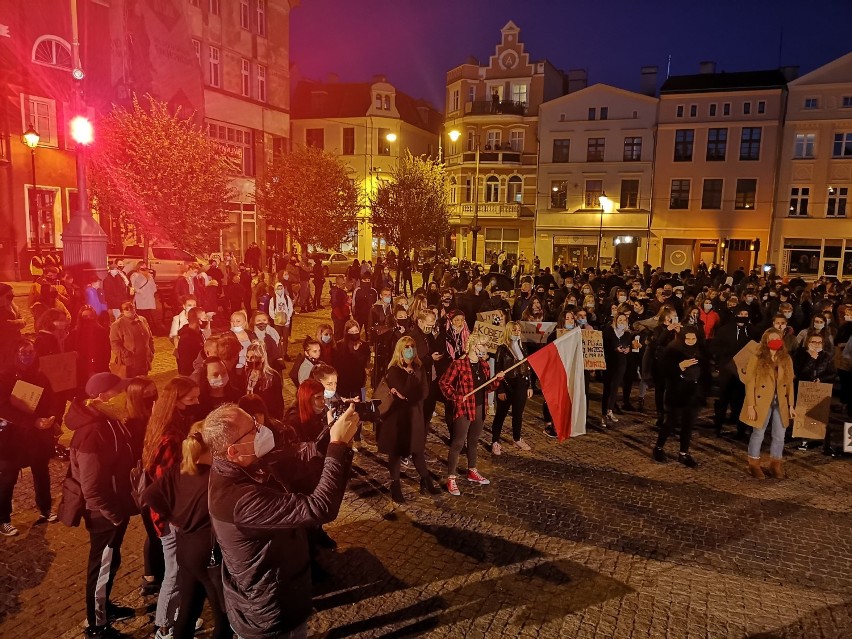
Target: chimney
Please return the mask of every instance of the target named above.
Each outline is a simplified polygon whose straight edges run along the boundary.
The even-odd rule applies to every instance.
[[[793,66],[786,66],[780,67],[779,71],[783,74],[787,82],[791,82],[799,77],[799,65]]]
[[[571,69],[566,73],[567,81],[568,94],[584,89],[588,86],[588,82],[587,71],[584,69]]]
[[[657,84],[658,66],[642,66],[640,73],[640,93],[648,96],[655,97],[657,93]]]
[[[716,63],[713,61],[703,61],[699,63],[699,74],[714,74],[716,71]]]
[[[339,75],[335,73],[332,72],[327,74],[326,81],[328,84],[334,84],[339,83],[340,79]]]

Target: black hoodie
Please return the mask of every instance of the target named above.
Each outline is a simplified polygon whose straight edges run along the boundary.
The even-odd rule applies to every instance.
[[[130,516],[139,513],[131,496],[130,472],[134,465],[134,457],[130,442],[130,433],[121,421],[109,414],[106,405],[96,401],[85,403],[75,400],[71,405],[65,419],[66,425],[74,433],[70,446],[70,474],[80,484],[88,516],[105,518],[114,525],[119,525]]]

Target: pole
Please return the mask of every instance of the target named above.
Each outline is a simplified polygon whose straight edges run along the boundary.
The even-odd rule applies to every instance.
[[[31,220],[33,220],[33,213],[35,214],[34,227],[34,237],[35,239],[33,248],[37,253],[40,249],[40,243],[41,217],[39,207],[36,174],[36,167],[35,148],[31,149],[31,163],[33,187],[31,200],[30,204],[31,208]]]
[[[471,230],[473,235],[471,262],[476,262],[477,254],[477,240],[479,228],[478,223],[479,184],[480,158],[480,144],[478,136],[476,142],[475,165],[474,196],[474,211],[473,226]]]
[[[462,399],[466,399],[478,391],[486,387],[492,383],[496,379],[501,376],[499,374],[494,377],[488,380],[484,383],[465,395]],[[528,358],[523,358],[511,366],[500,372],[503,374],[503,375],[517,367],[526,362]]]
[[[601,255],[602,239],[602,231],[604,210],[603,205],[601,202],[599,235],[597,249],[597,260],[596,269],[600,272]]]

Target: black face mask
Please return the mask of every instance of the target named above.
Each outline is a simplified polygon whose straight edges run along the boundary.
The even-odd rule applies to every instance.
[[[749,323],[748,322],[748,318],[737,317],[736,320],[736,324],[739,326],[744,326]]]
[[[267,329],[268,325],[267,323],[260,323],[256,325],[256,328],[259,330],[264,331]]]
[[[442,300],[442,304],[445,306],[449,306],[451,304],[451,300]]]
[[[200,328],[205,328],[209,325],[209,321],[205,320],[206,321],[200,321],[199,324]]]

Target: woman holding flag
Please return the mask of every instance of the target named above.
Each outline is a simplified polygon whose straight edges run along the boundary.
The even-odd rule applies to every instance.
[[[530,369],[526,363],[514,366],[526,358],[527,354],[521,341],[521,327],[519,322],[508,322],[505,328],[503,339],[495,355],[495,371],[506,373],[497,391],[497,406],[492,428],[492,439],[491,450],[494,455],[503,454],[500,441],[503,424],[510,408],[512,412],[512,430],[514,445],[521,450],[528,451],[531,447],[521,438],[522,417],[527,400],[532,397]]]
[[[491,483],[476,470],[477,455],[477,444],[484,427],[486,393],[497,389],[506,374],[501,370],[494,379],[490,379],[490,368],[487,361],[488,355],[487,346],[478,335],[471,335],[467,341],[466,356],[453,360],[439,382],[440,388],[449,403],[454,406],[451,443],[448,458],[448,475],[446,486],[449,493],[456,496],[460,495],[457,482],[457,465],[462,448],[467,442],[468,481],[482,485]]]

